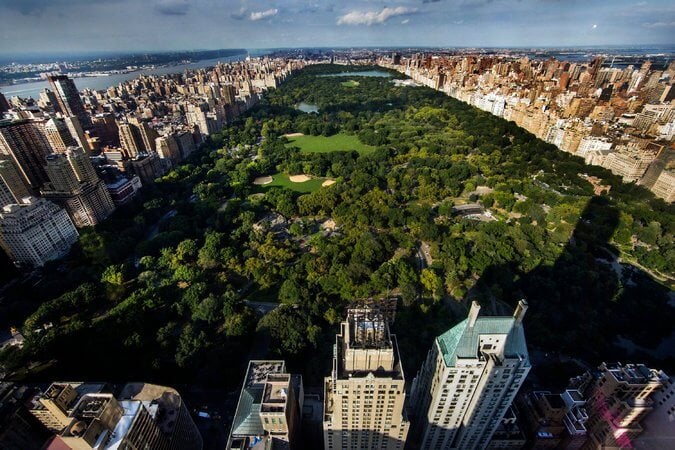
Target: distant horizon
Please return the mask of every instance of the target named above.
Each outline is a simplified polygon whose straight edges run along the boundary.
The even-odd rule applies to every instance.
[[[501,46],[487,45],[373,45],[331,46],[292,46],[270,47],[235,47],[168,49],[150,50],[97,50],[75,51],[31,51],[7,53],[0,52],[0,59],[16,57],[26,58],[33,57],[64,57],[87,56],[91,57],[100,56],[132,56],[144,54],[192,53],[210,51],[226,51],[241,50],[246,53],[265,51],[304,50],[335,50],[368,49],[372,50],[381,49],[401,50],[412,49],[434,49],[441,50],[464,49],[489,50],[532,50],[545,49],[549,50],[586,49],[593,50],[616,49],[666,49],[675,53],[675,43],[667,44],[652,43],[650,44],[616,44],[604,45],[600,44],[578,45],[507,45]]]

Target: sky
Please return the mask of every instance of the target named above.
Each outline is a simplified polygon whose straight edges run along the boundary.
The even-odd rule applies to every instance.
[[[87,51],[134,51],[242,48],[389,46],[496,47],[583,46],[663,44],[675,44],[675,1],[669,0],[313,0],[0,0],[0,54],[35,53],[73,53]]]

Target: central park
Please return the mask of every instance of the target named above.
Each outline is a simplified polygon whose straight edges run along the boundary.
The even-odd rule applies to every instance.
[[[378,69],[373,77],[361,67],[316,65],[295,74],[237,121],[209,138],[199,151],[152,185],[145,186],[138,198],[95,229],[85,229],[69,257],[46,267],[41,283],[15,283],[6,290],[0,312],[3,326],[21,326],[25,331],[25,347],[4,349],[0,357],[12,379],[142,379],[167,384],[188,383],[237,388],[249,358],[280,357],[315,386],[329,371],[335,334],[346,307],[357,298],[395,297],[400,301],[395,328],[407,372],[414,375],[433,339],[463,318],[471,300],[478,300],[488,314],[507,314],[522,297],[531,304],[526,321],[528,345],[542,353],[554,350],[593,363],[626,355],[626,341],[641,351],[645,362],[658,359],[664,369],[675,368],[672,354],[649,353],[671,335],[675,309],[668,303],[675,270],[674,209],[640,186],[626,184],[603,168],[591,167],[509,123],[430,89],[393,83],[402,76]],[[488,221],[457,214],[455,205],[474,204],[490,213]],[[610,195],[594,196],[589,175],[612,187]],[[256,301],[278,305],[263,315],[251,306]],[[310,113],[296,108],[301,103],[312,106]],[[428,249],[429,257],[420,258],[420,248]]]

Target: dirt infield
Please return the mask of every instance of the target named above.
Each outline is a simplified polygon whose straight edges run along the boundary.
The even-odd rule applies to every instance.
[[[302,174],[304,175],[295,175],[289,176],[289,179],[291,182],[300,183],[308,181],[311,179],[309,176]]]
[[[256,185],[265,185],[271,183],[273,180],[274,179],[270,176],[266,176],[262,177],[258,177],[254,179],[253,184]]]
[[[325,180],[322,184],[323,187],[331,186],[331,185],[335,184],[336,181],[335,180],[327,179],[329,180]]]

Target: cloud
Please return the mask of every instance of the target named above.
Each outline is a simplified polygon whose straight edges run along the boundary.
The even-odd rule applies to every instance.
[[[665,22],[667,21],[657,21],[659,22],[645,23],[643,25],[644,27],[649,28],[666,28],[675,27],[675,21]]]
[[[242,19],[246,18],[247,12],[246,8],[242,7],[236,12],[230,14],[230,16],[232,19],[239,20],[244,20]]]
[[[384,8],[380,11],[352,11],[338,18],[337,23],[339,25],[368,25],[381,24],[393,17],[417,13],[417,8],[404,7],[400,6],[395,8],[387,7]]]
[[[256,21],[271,17],[272,17],[278,14],[278,9],[274,8],[273,9],[269,9],[264,11],[252,12],[250,14],[249,19],[252,21]]]
[[[190,5],[187,0],[161,0],[155,7],[158,12],[165,15],[186,15],[190,7]]]

